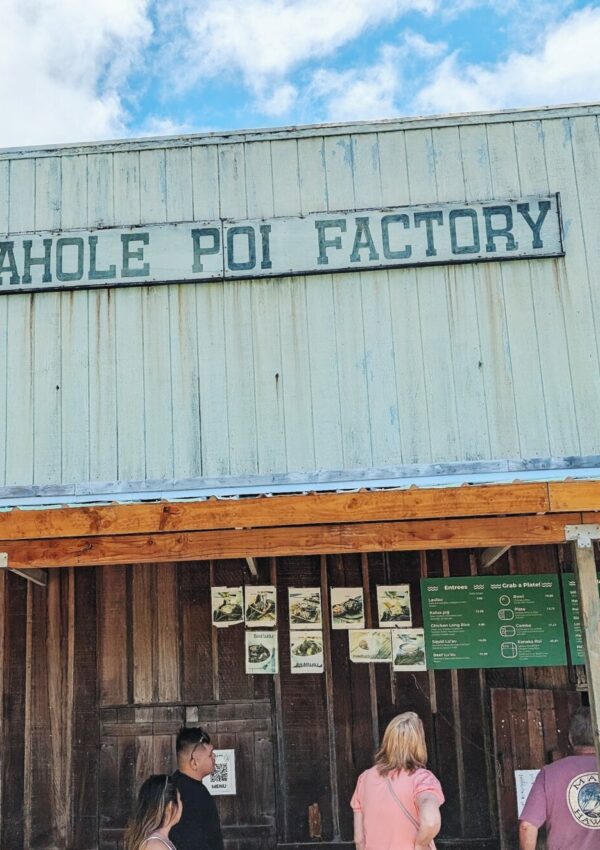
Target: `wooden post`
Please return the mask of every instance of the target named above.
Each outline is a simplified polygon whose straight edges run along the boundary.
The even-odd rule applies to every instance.
[[[598,587],[597,571],[592,540],[579,537],[572,543],[573,549],[576,581],[580,606],[583,642],[590,703],[598,764],[600,764],[600,599]]]

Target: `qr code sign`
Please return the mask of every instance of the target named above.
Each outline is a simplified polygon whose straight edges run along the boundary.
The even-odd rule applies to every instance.
[[[225,761],[217,765],[212,775],[212,781],[216,783],[228,783],[229,779],[229,763]]]
[[[215,758],[216,764],[213,773],[205,778],[204,782],[210,793],[216,795],[236,795],[235,756],[235,752],[232,748],[227,750],[215,750]]]

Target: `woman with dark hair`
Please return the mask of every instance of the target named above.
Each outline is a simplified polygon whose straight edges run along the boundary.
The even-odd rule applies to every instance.
[[[444,799],[439,780],[426,768],[427,752],[422,722],[414,712],[406,712],[395,717],[386,728],[381,746],[375,756],[375,764],[360,775],[351,803],[354,813],[354,839],[357,850],[384,850],[389,847],[398,850],[434,850],[433,840],[439,831],[441,823],[439,808]]]
[[[142,785],[139,791],[136,811],[128,826],[125,838],[125,850],[164,850],[165,846],[169,850],[177,850],[168,837],[170,830],[180,820],[183,808],[178,790],[169,776],[165,774],[151,775]]]

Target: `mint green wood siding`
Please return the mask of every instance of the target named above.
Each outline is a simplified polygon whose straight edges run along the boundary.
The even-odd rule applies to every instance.
[[[353,209],[449,202],[470,202],[561,193],[565,257],[504,262],[319,274],[284,278],[0,296],[0,486],[305,472],[454,461],[600,454],[600,250],[596,231],[600,217],[600,107],[576,108],[237,135],[0,153],[0,235],[225,218],[257,219]]]

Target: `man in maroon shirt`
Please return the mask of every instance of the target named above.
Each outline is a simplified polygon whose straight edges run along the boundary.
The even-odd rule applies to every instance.
[[[590,709],[583,707],[577,710],[571,720],[569,738],[574,754],[542,768],[535,781],[520,817],[519,833],[520,850],[535,850],[538,831],[543,824],[547,828],[547,850],[600,850],[600,788]]]

